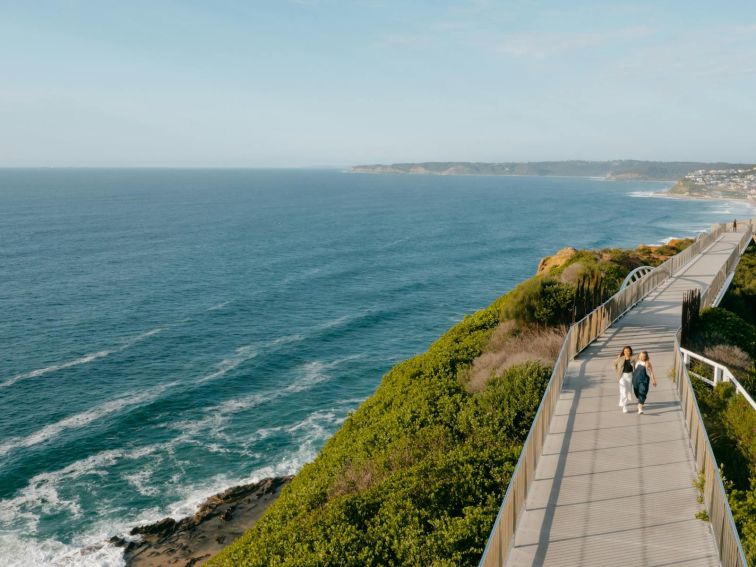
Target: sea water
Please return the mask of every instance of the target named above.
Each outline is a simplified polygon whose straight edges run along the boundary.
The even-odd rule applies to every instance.
[[[580,248],[627,247],[695,234],[713,223],[755,215],[748,204],[659,198],[656,193],[670,184],[571,178],[524,177],[360,175],[331,170],[0,170],[0,565],[120,565],[120,550],[98,544],[141,523],[191,514],[201,500],[230,486],[271,476],[294,473],[314,456],[347,415],[374,391],[384,373],[395,363],[422,351],[453,323],[485,305],[534,273],[540,258],[568,245]]]

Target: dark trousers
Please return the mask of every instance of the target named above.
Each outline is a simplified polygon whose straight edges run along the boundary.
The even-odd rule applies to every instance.
[[[646,399],[649,389],[649,379],[646,377],[640,377],[638,378],[634,378],[633,383],[633,387],[634,393],[640,404],[645,404]]]

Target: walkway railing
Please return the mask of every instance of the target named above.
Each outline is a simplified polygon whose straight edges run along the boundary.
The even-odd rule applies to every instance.
[[[599,307],[571,326],[566,335],[553,369],[551,377],[524,444],[479,565],[483,567],[504,565],[514,540],[517,523],[522,514],[527,495],[535,476],[535,472],[560,394],[569,362],[581,351],[600,336],[606,329],[663,282],[676,273],[703,251],[713,244],[724,233],[733,229],[732,223],[712,225],[710,232],[700,235],[692,245],[666,261],[642,278],[617,293]],[[747,221],[748,226],[752,226],[752,221]]]
[[[697,470],[704,475],[703,498],[719,553],[722,565],[728,567],[747,567],[747,563],[722,481],[718,465],[716,461],[694,392],[687,364],[692,357],[714,366],[714,381],[705,380],[712,385],[716,385],[719,371],[724,379],[725,373],[740,393],[744,394],[751,405],[756,409],[756,405],[748,393],[739,383],[726,367],[679,346],[679,331],[675,338],[675,380],[691,445],[696,463]],[[719,304],[732,279],[740,257],[748,246],[753,235],[753,220],[742,224],[746,229],[738,246],[730,255],[724,265],[701,296],[701,308]]]
[[[683,358],[683,362],[689,375],[703,381],[713,387],[720,383],[727,382],[731,383],[735,387],[736,393],[743,396],[755,411],[756,409],[756,403],[745,388],[744,388],[733,374],[726,366],[687,349],[680,348]],[[690,359],[696,360],[705,364],[711,368],[711,379],[690,370]]]
[[[732,251],[725,264],[716,275],[709,287],[702,293],[701,300],[701,308],[718,305],[722,298],[728,287],[740,258],[749,244],[753,234],[753,228],[751,223],[743,223],[746,229],[740,242],[737,248]]]
[[[718,548],[721,564],[726,567],[747,567],[747,563],[719,471],[718,465],[707,434],[689,375],[684,362],[683,353],[679,346],[679,336],[675,337],[675,380],[685,422],[697,468],[704,476],[704,486],[703,491],[704,503]]]

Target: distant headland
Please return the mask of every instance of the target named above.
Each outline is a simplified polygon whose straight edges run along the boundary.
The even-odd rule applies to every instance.
[[[573,160],[567,161],[515,162],[432,162],[359,165],[352,167],[350,171],[354,173],[372,173],[450,175],[507,175],[596,177],[620,180],[676,181],[696,171],[749,169],[755,166],[748,164],[644,161],[636,160],[590,161]]]

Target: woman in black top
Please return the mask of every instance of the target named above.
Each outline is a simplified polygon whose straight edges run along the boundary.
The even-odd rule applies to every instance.
[[[628,413],[627,404],[632,401],[633,383],[633,372],[635,363],[635,359],[631,346],[625,346],[622,351],[615,361],[615,368],[619,384],[619,405],[624,413]]]

